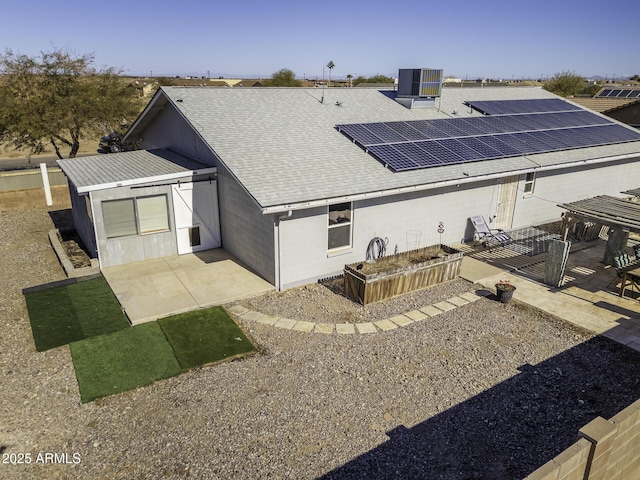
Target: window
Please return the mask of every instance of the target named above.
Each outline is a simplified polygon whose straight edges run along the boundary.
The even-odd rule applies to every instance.
[[[153,196],[106,201],[102,202],[102,206],[105,231],[107,238],[112,238],[165,231],[169,230],[169,220],[166,194]]]
[[[166,194],[156,196],[142,197],[136,199],[139,222],[139,230],[141,234],[165,231],[169,229]]]
[[[342,203],[328,206],[328,250],[334,250],[351,246],[352,228],[352,207],[351,203]]]
[[[113,238],[137,234],[137,229],[134,202],[134,198],[129,199],[115,200],[102,202],[102,206],[105,230],[107,238]]]
[[[530,172],[532,173],[527,173],[526,176],[524,186],[524,193],[527,194],[532,194],[534,190],[535,178],[535,172]]]

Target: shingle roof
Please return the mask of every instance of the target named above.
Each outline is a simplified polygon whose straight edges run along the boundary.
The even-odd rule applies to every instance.
[[[635,98],[631,99],[617,98],[573,98],[573,102],[588,109],[602,113],[621,108],[639,102],[639,100]]]
[[[57,161],[65,174],[77,188],[80,193],[106,188],[120,184],[136,184],[150,182],[165,178],[177,178],[190,175],[195,171],[205,173],[212,170],[212,167],[201,163],[180,154],[167,149],[143,150],[111,154],[104,154]]]
[[[486,161],[403,172],[391,172],[334,128],[338,124],[479,116],[464,105],[464,101],[545,98],[558,98],[549,92],[533,87],[455,88],[444,89],[434,108],[408,109],[393,100],[393,92],[354,88],[334,89],[273,88],[269,89],[220,89],[165,87],[162,91],[198,132],[220,159],[263,208],[289,205],[361,194],[378,195],[385,191],[474,178],[577,161],[582,161],[614,155],[640,155],[640,142]]]

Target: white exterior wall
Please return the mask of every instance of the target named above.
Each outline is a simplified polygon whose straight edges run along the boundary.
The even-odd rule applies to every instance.
[[[393,254],[397,244],[399,252],[409,250],[408,232],[414,230],[421,231],[419,247],[440,243],[453,244],[473,238],[473,231],[468,220],[471,215],[482,214],[490,225],[497,210],[499,180],[489,180],[482,182],[355,202],[352,214],[353,234],[353,247],[334,254],[327,253],[328,207],[322,207],[293,212],[291,218],[280,221],[277,254],[280,260],[280,286],[284,289],[311,282],[321,278],[341,273],[344,265],[364,260],[369,242],[374,237],[388,238],[387,255]],[[537,173],[533,195],[524,195],[525,175],[520,175],[512,229],[560,219],[562,211],[556,204],[606,194],[619,197],[621,191],[637,187],[640,180],[640,161],[628,161],[615,164],[584,167]],[[437,230],[439,222],[444,222],[444,232],[441,237]]]
[[[414,247],[407,240],[409,231],[421,231],[419,247],[442,243],[459,243],[468,228],[468,216],[479,213],[484,214],[495,210],[495,198],[498,186],[495,180],[478,184],[473,188],[456,187],[420,192],[408,193],[394,196],[355,202],[352,214],[353,238],[353,247],[339,252],[327,253],[328,207],[321,207],[293,213],[292,217],[280,222],[280,266],[281,284],[283,289],[315,281],[320,278],[341,273],[345,264],[365,260],[368,243],[375,237],[388,238],[387,254],[393,254],[397,244],[399,253]],[[440,221],[444,222],[445,231],[441,237],[437,230]]]
[[[638,187],[640,183],[640,159],[609,164],[592,165],[563,170],[541,172],[537,174],[533,195],[524,195],[524,174],[520,179],[514,217],[513,228],[517,228],[553,220],[560,220],[560,216],[563,211],[557,205],[561,203],[568,203],[600,195],[621,196],[620,192]]]

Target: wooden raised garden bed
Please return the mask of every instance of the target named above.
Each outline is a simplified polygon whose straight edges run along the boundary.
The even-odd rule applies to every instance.
[[[365,305],[410,292],[453,280],[459,277],[461,263],[463,254],[457,250],[445,245],[438,244],[377,259],[374,263],[362,262],[346,265],[344,269],[344,289],[347,296],[358,303]]]

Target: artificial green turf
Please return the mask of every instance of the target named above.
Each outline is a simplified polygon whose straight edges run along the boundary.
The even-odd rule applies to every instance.
[[[86,338],[113,332],[130,327],[129,323],[112,291],[103,276],[93,279],[72,284],[34,291],[24,292],[35,343],[37,351],[43,351]]]
[[[188,312],[164,318],[158,321],[174,351],[180,365],[185,370],[204,364],[218,361],[238,355],[255,351],[255,348],[236,324],[220,306]]]
[[[166,337],[157,322],[149,322],[107,335],[103,335],[71,343],[71,351],[82,402],[86,403],[102,397],[150,384],[157,380],[177,375],[181,372],[181,368]]]

